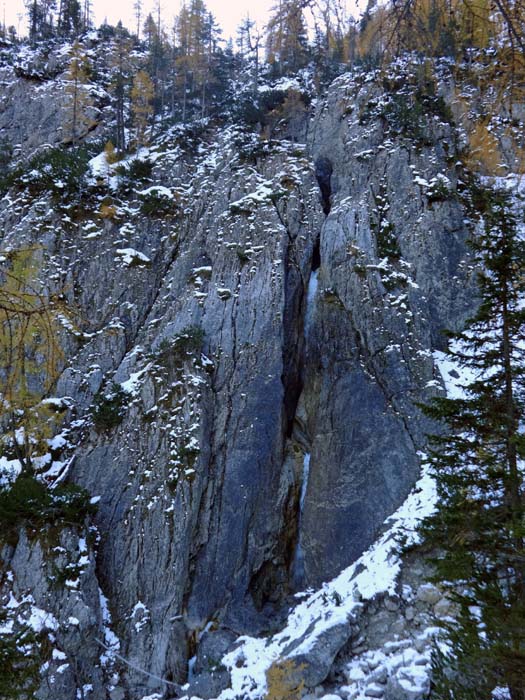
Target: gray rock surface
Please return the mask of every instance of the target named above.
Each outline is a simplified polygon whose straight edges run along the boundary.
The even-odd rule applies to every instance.
[[[2,605],[16,614],[14,623],[31,628],[37,635],[45,671],[45,682],[35,696],[39,700],[51,697],[67,699],[77,697],[77,689],[92,686],[95,697],[105,697],[105,687],[111,686],[113,663],[104,661],[104,648],[95,640],[107,641],[109,619],[95,573],[95,553],[89,543],[95,534],[85,529],[79,532],[66,528],[59,531],[49,526],[44,532],[37,533],[31,530],[22,530],[16,543],[3,545],[0,550],[0,561],[3,573],[0,594]]]
[[[99,216],[97,199],[86,200],[82,213],[74,221],[45,196],[35,199],[23,192],[0,202],[1,247],[42,244],[42,266],[50,284],[63,292],[78,311],[78,333],[63,338],[67,357],[56,391],[71,398],[69,445],[60,459],[72,458],[68,478],[100,497],[95,522],[100,538],[77,602],[65,588],[51,595],[39,571],[51,565],[52,555],[23,538],[5,556],[21,590],[31,590],[39,606],[49,599],[52,611],[75,610],[85,633],[82,650],[72,632],[62,641],[68,658],[78,658],[80,677],[93,676],[93,700],[122,696],[135,700],[187,681],[188,659],[197,655],[191,689],[210,698],[228,682],[221,669],[205,667],[208,653],[221,655],[240,633],[264,633],[281,623],[284,604],[295,588],[320,584],[352,562],[376,537],[385,518],[402,503],[419,473],[418,454],[429,426],[414,404],[432,396],[439,384],[430,352],[443,346],[442,329],[458,327],[472,304],[471,271],[467,267],[462,207],[455,193],[457,175],[449,157],[455,146],[452,126],[429,118],[427,146],[391,132],[380,118],[362,118],[376,93],[346,76],[336,80],[312,117],[307,146],[273,141],[261,155],[245,156],[253,143],[235,128],[204,132],[198,152],[190,152],[175,132],[155,151],[154,181],[178,194],[173,211],[164,216],[146,216],[134,194],[109,217]],[[25,150],[60,140],[61,112],[48,84],[34,96],[21,76],[5,94],[0,109],[0,129]],[[353,634],[344,624],[302,659],[308,688],[327,678],[334,658]],[[127,664],[120,664],[118,679],[102,669],[96,640],[104,632],[97,587],[106,595]],[[99,390],[106,391],[114,380],[130,391],[120,426],[96,430],[88,410]],[[447,178],[451,195],[437,201],[428,194],[437,174]],[[73,700],[80,681],[63,673],[60,700]],[[56,698],[43,684],[39,699]],[[309,476],[303,469],[305,453],[310,455]],[[63,548],[75,551],[73,533]],[[29,119],[43,124],[35,136]],[[134,250],[131,264],[121,251]]]
[[[319,283],[307,353],[304,394],[311,448],[310,474],[302,524],[306,582],[315,585],[338,572],[372,543],[383,520],[404,500],[418,473],[418,452],[430,427],[414,404],[429,398],[434,372],[430,349],[443,347],[442,329],[458,327],[469,311],[473,296],[465,259],[465,242],[468,234],[461,205],[453,194],[443,201],[433,201],[428,192],[437,175],[445,177],[453,193],[457,177],[444,154],[443,143],[453,149],[454,131],[450,125],[428,118],[428,145],[416,148],[410,138],[392,134],[392,129],[377,119],[363,120],[363,114],[378,94],[369,86],[360,86],[346,75],[335,81],[312,122],[310,149],[314,162],[331,165],[330,211],[321,231]]]

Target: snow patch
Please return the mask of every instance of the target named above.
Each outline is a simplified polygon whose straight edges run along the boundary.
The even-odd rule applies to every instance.
[[[116,250],[116,255],[119,256],[121,262],[125,265],[129,267],[135,265],[139,265],[150,264],[151,260],[143,253],[132,248],[125,248]]]
[[[232,700],[239,696],[249,700],[260,699],[266,692],[266,672],[275,660],[285,657],[284,651],[292,640],[301,640],[287,658],[304,654],[313,648],[322,633],[338,625],[348,623],[348,619],[362,607],[362,599],[369,600],[382,593],[395,594],[396,584],[401,567],[399,544],[401,540],[408,544],[416,543],[419,539],[417,528],[422,519],[434,512],[436,497],[435,482],[424,469],[421,477],[402,506],[385,521],[387,531],[353,564],[319,590],[307,596],[305,600],[292,610],[283,629],[271,638],[241,637],[237,648],[225,656],[222,661],[231,673],[232,688],[223,691],[219,696],[219,700]]]

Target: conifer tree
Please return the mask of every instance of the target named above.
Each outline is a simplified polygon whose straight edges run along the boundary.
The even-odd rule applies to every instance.
[[[153,108],[152,103],[154,96],[154,86],[149,76],[146,72],[141,70],[136,73],[133,80],[133,86],[131,92],[131,108],[133,116],[137,145],[145,145],[147,141],[146,136],[146,131],[153,113]]]
[[[81,31],[83,22],[82,19],[82,12],[79,0],[60,0],[58,18],[58,34],[65,36],[77,36]]]
[[[77,145],[81,134],[87,130],[91,123],[88,113],[88,108],[92,105],[87,84],[89,80],[90,68],[88,59],[79,42],[75,41],[71,50],[71,58],[66,76],[66,85],[65,90],[68,101],[66,132],[67,138],[73,145]]]
[[[48,296],[38,289],[35,259],[37,250],[29,248],[1,256],[4,262],[0,271],[0,366],[1,386],[0,399],[1,453],[10,454],[19,461],[25,474],[31,474],[34,468],[34,455],[47,451],[45,441],[51,435],[50,430],[53,423],[53,410],[42,400],[57,378],[61,353],[59,344],[58,319],[62,307],[57,299]]]
[[[135,0],[133,5],[133,9],[135,14],[136,24],[136,35],[137,39],[140,39],[140,33],[142,14],[142,0]]]
[[[193,101],[200,105],[200,117],[205,116],[209,100],[208,95],[218,53],[217,49],[220,31],[217,26],[213,17],[208,11],[203,0],[191,0],[190,5],[183,4],[180,12],[175,21],[174,29],[176,48],[175,67],[179,92],[181,96],[182,121],[186,121],[188,114],[189,100]]]
[[[473,376],[464,388],[464,398],[437,398],[426,411],[430,416],[444,422],[445,434],[434,438],[430,461],[437,482],[439,501],[437,512],[424,526],[427,542],[436,552],[436,580],[444,583],[459,610],[458,620],[445,624],[449,648],[435,652],[435,698],[441,700],[471,700],[491,697],[495,687],[507,688],[512,700],[525,700],[525,516],[523,460],[525,456],[525,427],[523,423],[525,404],[525,275],[525,244],[523,226],[524,204],[503,190],[477,188],[474,202],[482,210],[484,228],[474,241],[474,251],[481,270],[479,277],[480,306],[464,332],[451,335],[451,354]]]
[[[121,154],[126,148],[125,128],[126,116],[125,111],[126,99],[129,95],[131,79],[131,73],[132,67],[131,56],[132,42],[126,31],[119,22],[116,28],[114,51],[110,63],[110,85],[109,90],[111,95],[115,113],[115,144],[116,150]]]
[[[52,36],[54,31],[53,20],[53,15],[55,8],[55,0],[25,0],[25,3],[28,15],[29,35],[30,40],[33,44],[41,39],[46,39]]]
[[[279,0],[279,5],[275,6],[267,26],[267,60],[273,66],[274,72],[281,75],[295,72],[306,65],[308,53],[306,26],[303,14],[303,5],[297,0]]]
[[[84,0],[82,15],[82,30],[85,31],[89,30],[92,26],[92,9],[91,0]]]
[[[238,30],[238,38],[237,43],[239,47],[242,58],[250,63],[252,68],[253,82],[253,93],[256,94],[258,86],[260,61],[260,52],[263,36],[258,30],[255,22],[251,20],[247,16],[242,22]]]

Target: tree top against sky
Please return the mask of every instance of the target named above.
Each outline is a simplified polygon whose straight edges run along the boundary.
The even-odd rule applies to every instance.
[[[206,5],[209,11],[214,15],[223,31],[224,39],[235,38],[238,26],[247,15],[262,28],[268,21],[270,10],[278,4],[280,0],[236,0],[230,3],[226,3],[222,0],[207,0]],[[106,20],[110,24],[115,25],[120,19],[126,27],[131,29],[136,25],[134,5],[136,0],[116,0],[108,5],[104,0],[91,0],[94,24],[96,28]],[[18,33],[23,35],[27,33],[27,14],[24,4],[24,0],[2,0],[1,10],[5,16],[5,26],[14,25]],[[171,27],[174,16],[178,14],[182,4],[182,0],[161,0],[160,8],[166,24]],[[142,14],[145,18],[150,11],[156,17],[158,4],[155,0],[143,0]],[[345,0],[349,10],[356,8],[364,10],[365,4],[364,0]]]

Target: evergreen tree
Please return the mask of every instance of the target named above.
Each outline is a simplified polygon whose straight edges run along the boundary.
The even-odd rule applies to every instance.
[[[86,31],[92,28],[93,24],[92,23],[92,9],[91,0],[84,0],[84,3],[82,13],[82,30]]]
[[[116,28],[114,48],[110,63],[110,84],[109,89],[112,99],[115,115],[115,146],[118,153],[122,153],[126,149],[125,126],[126,120],[125,107],[130,90],[132,65],[131,58],[132,41],[120,22],[119,22]]]
[[[136,35],[137,39],[140,39],[140,30],[142,14],[142,0],[135,0],[133,6],[134,11],[136,20]]]
[[[155,114],[163,115],[166,96],[166,86],[168,78],[170,52],[167,39],[161,22],[160,3],[156,3],[156,18],[155,22],[149,14],[145,25],[145,37],[146,35],[149,50],[147,71],[153,81],[154,93],[153,105]]]
[[[79,0],[60,0],[58,19],[58,33],[64,36],[77,36],[80,32],[82,28],[82,10]]]
[[[426,410],[430,416],[445,422],[446,433],[434,439],[429,459],[437,482],[439,501],[437,512],[423,525],[427,542],[436,552],[436,581],[444,581],[459,609],[458,620],[444,624],[449,648],[435,653],[435,698],[450,700],[489,700],[495,687],[507,688],[512,700],[525,700],[525,554],[524,489],[525,427],[522,419],[525,407],[525,277],[523,273],[525,263],[524,216],[523,202],[505,191],[494,189],[476,189],[475,204],[483,211],[483,230],[472,244],[481,270],[479,276],[480,306],[464,332],[451,335],[452,345],[450,353],[473,377],[465,386],[463,398],[439,398]]]
[[[176,47],[175,63],[176,81],[181,105],[182,119],[183,123],[190,114],[190,109],[193,104],[195,116],[202,117],[206,115],[210,100],[208,99],[217,59],[220,53],[218,47],[220,31],[212,15],[207,9],[203,0],[191,0],[189,5],[183,5],[179,14],[176,18],[174,30]]]
[[[255,22],[251,20],[247,16],[242,22],[238,30],[238,36],[237,43],[242,58],[247,61],[251,68],[252,76],[253,93],[257,94],[260,66],[260,52],[263,36],[258,30]]]
[[[33,44],[39,40],[48,38],[52,36],[54,31],[53,22],[53,15],[55,8],[55,0],[25,0],[25,3],[28,15],[29,35],[30,40]]]

